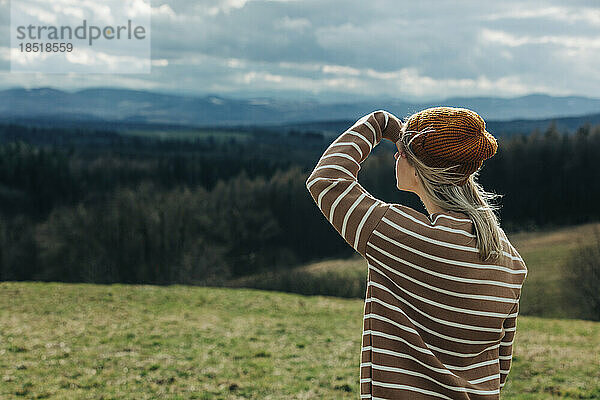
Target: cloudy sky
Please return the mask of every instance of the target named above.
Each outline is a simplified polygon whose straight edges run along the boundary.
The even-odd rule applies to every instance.
[[[49,86],[65,90],[102,86],[119,87],[186,94],[217,94],[227,97],[265,96],[288,98],[308,98],[324,101],[353,101],[364,97],[395,98],[413,101],[442,99],[453,96],[492,96],[511,97],[534,93],[600,97],[600,1],[482,1],[312,0],[297,1],[231,0],[151,0],[151,46],[152,72],[148,74],[51,74],[10,72],[10,0],[0,0],[0,88]]]

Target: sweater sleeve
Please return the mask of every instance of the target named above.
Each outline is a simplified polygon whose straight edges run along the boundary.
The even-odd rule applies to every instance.
[[[306,186],[317,205],[327,219],[350,245],[365,258],[366,244],[371,234],[389,206],[386,202],[376,199],[358,183],[357,178],[361,163],[364,162],[374,147],[384,138],[395,143],[399,138],[401,130],[401,122],[394,116],[385,110],[378,110],[364,116],[335,140],[326,150],[319,160],[315,168],[306,181]]]
[[[499,350],[500,372],[500,387],[503,388],[510,370],[512,362],[513,346],[514,339],[516,332],[516,325],[519,308],[519,302],[517,302],[511,312],[503,323],[504,336],[501,340]]]

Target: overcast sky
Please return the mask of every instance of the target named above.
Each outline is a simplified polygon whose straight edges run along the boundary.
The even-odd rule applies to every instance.
[[[52,74],[10,73],[10,1],[0,0],[0,88],[19,86],[32,87],[49,86],[66,90],[88,87],[107,86],[201,95],[208,93],[230,97],[261,96],[307,98],[326,101],[354,101],[364,97],[398,98],[412,101],[441,99],[453,96],[492,96],[511,97],[533,93],[600,97],[600,1],[471,1],[323,0],[315,1],[211,0],[151,0],[151,40],[152,74]]]

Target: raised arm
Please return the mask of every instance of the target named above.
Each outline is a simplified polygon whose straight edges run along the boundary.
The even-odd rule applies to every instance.
[[[357,178],[360,165],[368,156],[374,147],[384,138],[395,143],[399,138],[401,127],[401,121],[385,110],[378,110],[362,117],[356,123],[337,138],[327,149],[321,157],[313,171],[306,181],[306,186],[317,205],[327,219],[350,245],[364,257],[366,244],[371,234],[387,209],[389,204],[375,198],[358,183]]]
[[[512,362],[513,344],[516,331],[516,323],[519,310],[519,302],[517,302],[509,315],[505,320],[503,324],[504,336],[501,340],[499,349],[500,371],[500,387],[503,388],[510,370]]]

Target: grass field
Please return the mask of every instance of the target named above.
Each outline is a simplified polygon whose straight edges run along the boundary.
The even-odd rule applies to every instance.
[[[317,399],[358,399],[360,341],[363,305],[362,300],[302,295],[250,289],[210,288],[180,286],[108,285],[2,282],[0,289],[0,398],[5,399]],[[557,320],[520,316],[514,348],[514,363],[501,399],[536,399],[559,398],[600,399],[600,323],[575,320]]]
[[[550,231],[538,232],[525,232],[512,235],[508,235],[510,240],[526,262],[529,270],[527,278],[523,287],[521,302],[521,312],[525,314],[557,318],[570,318],[578,315],[578,311],[572,307],[564,290],[564,275],[563,270],[570,252],[584,245],[591,244],[595,237],[595,230],[600,230],[600,223],[592,223],[571,227],[567,227]]]

